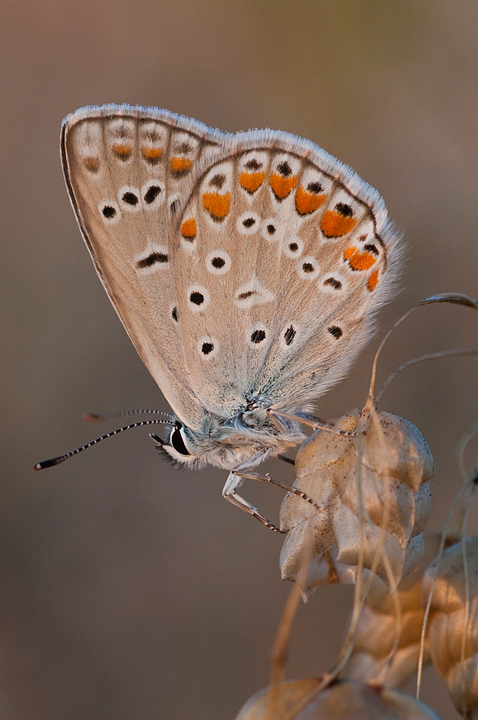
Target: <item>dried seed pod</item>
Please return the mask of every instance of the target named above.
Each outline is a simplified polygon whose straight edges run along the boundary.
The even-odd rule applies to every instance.
[[[424,532],[425,551],[417,571],[403,579],[398,585],[395,598],[390,595],[385,585],[377,578],[373,578],[367,595],[354,638],[354,648],[349,661],[344,670],[344,674],[349,678],[364,681],[378,677],[381,671],[387,670],[383,682],[388,687],[400,687],[412,672],[416,671],[419,657],[424,616],[424,608],[422,604],[422,578],[429,565],[438,553],[441,537],[439,532]],[[389,667],[387,663],[393,650],[398,629],[396,600],[400,604],[400,635],[396,652]],[[425,639],[423,662],[429,663],[428,639]]]
[[[301,587],[305,595],[324,582],[324,561],[316,558],[325,558],[330,570],[331,581],[343,574],[343,565],[356,569],[362,552],[364,568],[373,568],[392,591],[404,575],[417,567],[423,551],[423,532],[429,515],[431,501],[429,484],[434,472],[433,459],[424,438],[415,426],[401,417],[372,409],[366,420],[366,432],[359,437],[345,437],[322,430],[316,431],[299,449],[296,460],[296,478],[293,485],[311,496],[320,510],[289,493],[281,505],[281,528],[289,532],[282,548],[280,564],[283,578],[295,580],[302,565],[307,565],[307,577]],[[337,422],[338,429],[356,431],[355,416],[346,416]],[[335,545],[337,549],[335,557],[332,551]]]
[[[444,553],[439,564],[435,560],[424,575],[422,600],[426,604],[429,594],[433,590],[431,608],[432,612],[428,630],[428,636],[431,658],[436,669],[446,682],[453,702],[460,713],[467,718],[478,718],[478,537],[474,536],[465,539],[449,547]],[[466,558],[468,581],[468,588],[464,566],[464,554]],[[433,582],[436,576],[436,582],[433,589]]]
[[[285,682],[273,687],[262,690],[250,699],[237,715],[235,720],[348,720],[352,719],[357,720],[439,720],[439,716],[424,704],[400,692],[349,680],[340,681],[314,694],[319,683],[318,679],[309,678]]]

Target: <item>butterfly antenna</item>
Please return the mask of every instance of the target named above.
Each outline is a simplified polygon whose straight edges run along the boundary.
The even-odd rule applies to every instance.
[[[165,420],[153,419],[136,422],[122,427],[103,435],[76,449],[65,454],[38,463],[34,466],[34,470],[40,470],[57,465],[106,439],[133,428],[156,424],[168,424]]]
[[[149,414],[160,415],[168,418],[171,422],[175,423],[175,417],[169,413],[154,409],[134,409],[130,410],[126,410],[113,413],[104,414],[100,414],[87,412],[82,415],[82,419],[91,422],[101,422],[112,419],[116,419],[128,416],[142,414]]]

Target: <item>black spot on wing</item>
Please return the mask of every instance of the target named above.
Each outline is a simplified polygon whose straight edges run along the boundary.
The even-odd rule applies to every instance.
[[[316,194],[319,194],[322,190],[323,189],[321,183],[317,181],[312,181],[314,182],[310,182],[307,186],[307,190]]]
[[[343,332],[340,327],[336,326],[329,326],[328,331],[337,339],[339,339],[343,334]]]
[[[161,192],[161,188],[157,185],[151,185],[148,189],[144,195],[144,200],[146,204],[150,204],[154,202],[160,193]]]
[[[209,182],[209,185],[217,188],[221,190],[226,181],[226,177],[225,175],[221,173],[221,174],[218,173],[213,176]]]
[[[250,338],[252,343],[257,344],[261,343],[266,337],[266,334],[264,330],[260,329],[255,329],[252,333]]]
[[[295,337],[296,333],[296,331],[292,324],[285,332],[284,335],[284,339],[287,346],[289,346],[293,341]]]
[[[165,253],[155,251],[146,257],[139,260],[136,264],[139,269],[142,269],[150,267],[157,263],[163,264],[168,262],[168,255]]]
[[[347,204],[343,203],[337,203],[335,207],[336,211],[343,215],[345,217],[350,217],[353,215],[353,211],[351,206]]]
[[[116,214],[116,209],[113,207],[109,205],[105,205],[102,210],[102,213],[106,219],[112,219]]]
[[[379,251],[375,245],[370,243],[371,244],[368,243],[364,245],[364,249],[368,251],[377,256],[379,255]]]
[[[257,171],[258,170],[262,167],[262,163],[257,160],[258,159],[252,158],[245,163],[245,167],[249,170],[253,170]]]
[[[203,304],[205,299],[203,294],[201,292],[197,291],[193,291],[190,295],[190,302],[198,306],[202,305]]]
[[[287,161],[284,161],[277,166],[277,169],[279,172],[283,177],[287,177],[291,175],[292,173],[292,169]]]
[[[129,205],[134,206],[138,204],[139,200],[136,194],[130,191],[127,191],[123,194],[122,198],[123,202],[124,202]]]
[[[211,342],[203,342],[201,348],[201,352],[205,355],[207,355],[211,353],[214,349],[214,344]]]
[[[340,281],[333,277],[329,277],[324,281],[324,285],[326,286],[330,286],[339,291],[342,287],[342,283]]]
[[[253,296],[257,294],[258,293],[254,290],[248,290],[250,291],[246,291],[239,294],[238,297],[239,300],[244,300],[248,299]]]

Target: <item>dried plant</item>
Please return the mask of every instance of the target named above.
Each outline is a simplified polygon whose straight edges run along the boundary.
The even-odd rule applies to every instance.
[[[417,307],[443,301],[478,309],[478,301],[461,294],[446,294],[427,298],[401,318],[386,335],[375,356],[369,394],[363,410],[351,413],[332,424],[304,421],[315,430],[297,452],[294,488],[283,500],[280,517],[280,530],[287,533],[280,557],[282,577],[295,583],[280,624],[274,651],[270,686],[249,699],[236,720],[331,720],[337,718],[438,718],[433,710],[397,690],[412,672],[418,672],[418,698],[423,664],[431,661],[447,684],[453,703],[464,718],[478,718],[478,538],[466,537],[466,523],[478,479],[478,467],[468,476],[464,468],[463,455],[465,446],[478,426],[467,433],[459,448],[459,461],[463,482],[442,532],[426,531],[431,499],[430,483],[434,475],[433,457],[420,431],[406,419],[376,408],[385,389],[398,374],[415,363],[453,356],[478,354],[478,349],[445,351],[415,358],[398,367],[375,394],[376,365],[381,351],[391,334]],[[306,601],[312,592],[329,583],[354,583],[354,603],[347,637],[334,667],[320,677],[285,681],[284,660],[294,618],[301,597]]]

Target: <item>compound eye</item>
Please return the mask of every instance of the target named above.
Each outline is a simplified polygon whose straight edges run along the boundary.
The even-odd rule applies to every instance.
[[[185,456],[189,456],[190,454],[185,445],[181,432],[182,425],[178,424],[173,430],[171,434],[170,441],[171,445],[178,453]]]

